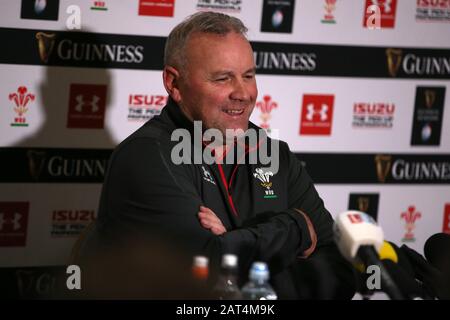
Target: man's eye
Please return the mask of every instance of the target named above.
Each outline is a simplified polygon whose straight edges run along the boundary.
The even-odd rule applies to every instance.
[[[217,78],[216,81],[219,82],[223,82],[229,79],[226,77],[220,77],[222,78]]]
[[[252,79],[256,76],[253,74],[248,74],[250,75],[246,75],[245,78],[248,79]]]

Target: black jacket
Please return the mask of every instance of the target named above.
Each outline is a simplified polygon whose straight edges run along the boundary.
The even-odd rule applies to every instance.
[[[206,254],[210,256],[213,269],[223,252],[238,254],[241,271],[241,285],[245,280],[251,262],[257,260],[269,262],[273,285],[281,298],[338,298],[351,297],[353,293],[353,278],[350,267],[340,256],[333,242],[332,229],[333,219],[325,207],[304,167],[284,142],[279,142],[279,169],[277,173],[269,177],[269,183],[264,185],[257,175],[258,169],[268,167],[258,163],[249,165],[250,152],[257,152],[256,146],[247,146],[245,156],[238,165],[228,164],[187,164],[175,165],[171,159],[172,150],[179,141],[171,141],[171,133],[178,128],[184,128],[194,136],[192,122],[187,119],[176,104],[170,100],[160,115],[149,121],[120,144],[112,154],[103,188],[96,227],[85,245],[85,252],[99,247],[98,243],[111,248],[130,239],[150,239],[190,257],[195,254]],[[197,215],[200,204],[212,209],[221,220],[228,231],[217,237],[200,225]],[[312,252],[306,259],[305,252]],[[251,128],[260,129],[252,124]]]

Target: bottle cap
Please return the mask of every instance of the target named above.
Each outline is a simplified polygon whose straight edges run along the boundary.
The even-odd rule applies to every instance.
[[[208,278],[209,274],[208,263],[209,265],[209,260],[207,257],[201,256],[195,256],[192,268],[192,271],[193,275],[196,279],[205,280]]]
[[[264,262],[254,262],[250,270],[249,275],[250,279],[255,280],[268,280],[270,276],[269,277],[269,272],[267,264]]]
[[[203,267],[207,267],[209,263],[209,259],[207,257],[203,256],[195,256],[194,259],[194,266]]]
[[[237,267],[237,264],[238,258],[236,255],[232,254],[224,254],[222,257],[222,267]]]

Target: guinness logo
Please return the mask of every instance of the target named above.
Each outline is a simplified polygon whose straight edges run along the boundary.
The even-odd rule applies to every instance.
[[[39,178],[42,172],[45,162],[46,158],[46,154],[45,151],[28,150],[27,153],[29,168],[30,174],[36,182]]]
[[[39,55],[42,62],[47,63],[52,52],[54,47],[55,37],[55,33],[49,34],[43,32],[39,32],[36,34],[36,38],[38,42]]]
[[[436,99],[436,91],[427,89],[429,90],[427,90],[424,91],[425,99],[425,104],[427,108],[431,108],[434,104]]]
[[[376,167],[377,175],[379,182],[384,183],[391,168],[392,156],[386,155],[376,155],[375,158]]]
[[[389,74],[393,77],[396,77],[402,60],[402,50],[400,49],[396,49],[388,48],[390,49],[386,49],[386,51],[388,70]]]
[[[357,200],[358,210],[364,212],[368,212],[370,201],[371,200],[367,197],[361,197],[363,196],[359,197],[358,198]]]

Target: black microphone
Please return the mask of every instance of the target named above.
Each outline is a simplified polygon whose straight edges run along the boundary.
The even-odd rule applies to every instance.
[[[419,284],[415,279],[415,278],[410,276],[407,271],[394,262],[390,260],[383,260],[383,263],[386,269],[389,273],[403,294],[410,299],[423,298],[423,290]]]
[[[380,268],[381,283],[383,287],[383,291],[387,293],[391,299],[396,300],[404,300],[405,298],[402,290],[400,290],[400,286],[394,281],[391,273],[392,269],[392,265],[396,266],[391,260],[387,260],[382,263],[379,259],[378,255],[373,246],[360,246],[358,251],[358,255],[361,259],[367,265],[376,265]],[[390,270],[388,270],[387,266],[390,266]]]
[[[386,241],[387,245],[394,251],[397,258],[395,262],[397,266],[401,268],[405,273],[408,276],[414,279],[416,274],[413,266],[410,260],[407,255],[402,248],[399,247],[394,243],[390,241]],[[380,255],[380,259],[385,260],[387,260],[385,258]]]
[[[392,278],[397,284],[399,288],[405,296],[410,299],[414,299],[418,298],[427,299],[428,297],[424,292],[420,282],[416,278],[413,266],[411,265],[409,260],[400,248],[398,248],[393,242],[388,242],[388,246],[395,252],[397,259],[396,261],[391,259],[384,259],[380,256],[382,261]]]
[[[416,280],[414,268],[405,253],[396,245],[393,242],[385,241],[383,246],[380,251],[380,259],[383,263],[394,281],[405,296],[411,299],[420,298],[428,298],[423,289],[420,282]]]

